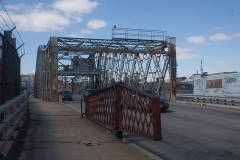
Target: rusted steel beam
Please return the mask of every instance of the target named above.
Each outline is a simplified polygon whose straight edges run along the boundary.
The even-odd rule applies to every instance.
[[[153,120],[153,140],[157,141],[162,140],[162,136],[161,121],[160,115],[161,111],[160,107],[159,98],[157,97],[153,99],[152,102],[152,107],[153,105],[152,111],[154,119]]]
[[[170,101],[171,101],[175,102],[176,100],[176,84],[177,86],[176,77],[177,68],[176,55],[176,49],[174,44],[173,43],[169,43],[168,45],[168,49],[170,54],[170,87],[171,97]]]
[[[49,74],[50,78],[49,76],[48,86],[50,86],[50,93],[48,99],[53,102],[59,101],[58,98],[59,98],[58,93],[58,51],[59,53],[58,45],[58,41],[57,37],[52,37],[51,40],[51,45],[49,61],[48,63],[50,63]]]
[[[58,94],[58,51],[59,53],[58,45],[58,41],[57,37],[51,37],[47,46],[45,49],[40,47],[38,48],[37,59],[35,83],[34,95],[38,98],[54,102],[57,102],[59,97]]]
[[[113,129],[118,130],[119,130],[121,121],[121,106],[120,102],[121,98],[121,87],[119,85],[115,85],[114,88],[115,88],[116,96],[116,102],[115,107],[116,105],[115,110],[115,126],[114,126],[115,128]]]

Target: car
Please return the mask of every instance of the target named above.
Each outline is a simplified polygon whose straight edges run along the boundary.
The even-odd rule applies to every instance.
[[[160,98],[160,102],[161,110],[162,112],[166,112],[169,107],[169,103],[168,102],[165,98],[161,97],[153,90],[147,89],[143,89],[142,91],[149,93],[155,96],[159,96]]]
[[[87,97],[99,91],[98,89],[90,89],[86,90],[83,94],[83,100],[85,101]]]
[[[70,91],[66,90],[62,90],[60,91],[59,92],[60,97],[61,95],[62,100],[66,100],[71,101],[73,100],[72,93]]]

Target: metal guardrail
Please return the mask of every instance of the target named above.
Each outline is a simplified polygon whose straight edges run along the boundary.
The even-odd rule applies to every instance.
[[[182,101],[196,102],[205,103],[224,104],[225,105],[235,105],[240,106],[240,97],[226,97],[210,96],[194,95],[189,95],[183,94],[185,95],[179,95],[177,96],[177,100]]]
[[[8,101],[2,105],[0,105],[1,124],[0,125],[0,135],[1,139],[0,144],[0,150],[1,152],[3,148],[8,140],[11,140],[11,136],[13,132],[18,126],[19,121],[20,121],[23,116],[27,111],[27,104],[28,100],[27,93],[25,93],[15,98],[10,101]]]

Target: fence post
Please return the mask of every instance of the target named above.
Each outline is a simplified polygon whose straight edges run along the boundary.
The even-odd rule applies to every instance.
[[[158,140],[158,141],[162,140],[162,136],[161,123],[161,116],[160,101],[159,97],[154,98],[152,100],[152,104],[150,104],[154,107],[152,108],[153,122],[153,139],[154,141]]]
[[[121,94],[121,88],[119,84],[115,84],[116,101],[115,108],[115,125],[114,130],[116,131],[116,135],[115,135],[118,139],[122,139],[122,133],[124,132],[120,131],[121,112],[120,104]]]
[[[89,102],[85,100],[85,116],[89,116],[89,114],[88,111],[89,113],[88,108],[88,103],[86,102]]]
[[[83,114],[82,105],[82,97],[81,99],[81,118],[83,118]]]

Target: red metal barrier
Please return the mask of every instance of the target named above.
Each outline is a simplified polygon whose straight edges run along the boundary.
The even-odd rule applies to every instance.
[[[123,131],[129,133],[130,133],[155,140],[162,140],[161,128],[160,107],[160,98],[121,83],[117,83],[111,87],[107,88],[96,93],[90,96],[86,100],[86,115],[91,119],[112,127],[115,131],[119,132]]]

